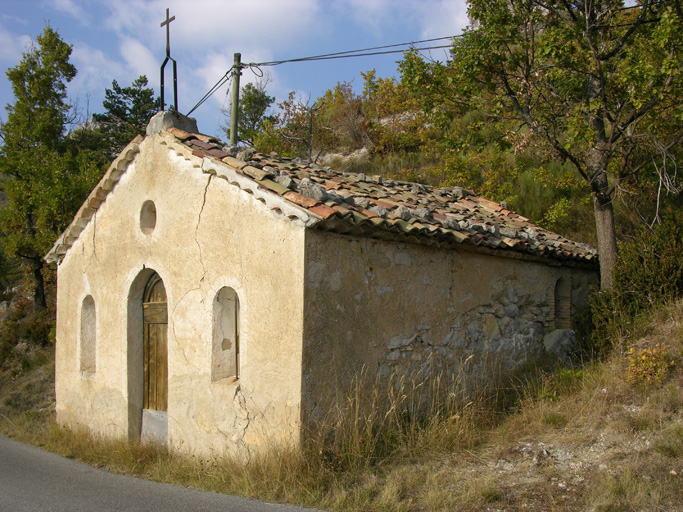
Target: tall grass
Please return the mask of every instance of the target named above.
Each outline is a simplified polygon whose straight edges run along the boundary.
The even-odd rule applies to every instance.
[[[472,376],[463,372],[450,376],[443,373],[428,377],[421,375],[410,376],[392,374],[388,379],[370,378],[364,370],[355,377],[348,392],[341,394],[342,398],[329,406],[325,415],[307,426],[305,449],[309,455],[321,454],[325,464],[335,471],[358,471],[371,467],[379,461],[402,459],[406,460],[473,447],[481,440],[477,427],[482,427],[496,418],[493,410],[498,396],[485,384],[473,385]]]
[[[407,464],[471,449],[484,440],[486,431],[499,417],[494,410],[496,401],[492,388],[467,386],[463,375],[448,376],[444,375],[407,377],[394,374],[387,379],[371,377],[364,371],[359,373],[345,393],[329,407],[325,415],[308,425],[302,447],[272,443],[248,453],[227,453],[209,460],[172,452],[158,446],[94,435],[83,429],[69,429],[24,415],[2,421],[4,433],[21,440],[40,445],[65,456],[76,457],[92,465],[169,483],[178,483],[208,490],[269,500],[332,507],[337,503],[367,504],[385,499],[388,503],[398,498],[388,489],[384,498],[377,496],[375,484],[368,480],[369,475],[395,464]],[[366,484],[372,492],[363,490]]]

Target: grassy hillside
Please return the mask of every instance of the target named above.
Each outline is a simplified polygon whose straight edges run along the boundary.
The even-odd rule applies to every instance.
[[[248,461],[227,458],[211,461],[176,456],[155,448],[90,437],[87,433],[58,428],[53,424],[52,352],[48,349],[12,354],[4,362],[0,376],[0,430],[7,435],[104,468],[157,480],[275,501],[286,501],[324,509],[408,511],[581,510],[610,511],[683,510],[683,303],[679,302],[637,321],[608,360],[578,368],[542,373],[532,381],[514,380],[467,403],[444,402],[441,412],[414,423],[401,414],[359,423],[346,417],[335,426],[345,435],[330,447],[318,446],[302,454],[280,447],[251,457]],[[504,413],[500,410],[501,397],[506,397]]]

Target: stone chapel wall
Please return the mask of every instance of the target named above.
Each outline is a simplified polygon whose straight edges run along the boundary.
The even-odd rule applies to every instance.
[[[597,272],[482,254],[473,251],[442,249],[311,231],[307,233],[306,268],[306,308],[302,404],[305,417],[321,419],[330,403],[342,401],[352,380],[362,373],[366,379],[388,379],[391,375],[409,379],[416,378],[465,376],[470,381],[507,371],[544,354],[544,336],[555,330],[555,290],[558,282],[569,283],[571,305],[561,304],[561,308],[575,312],[587,299],[591,284],[597,285]]]

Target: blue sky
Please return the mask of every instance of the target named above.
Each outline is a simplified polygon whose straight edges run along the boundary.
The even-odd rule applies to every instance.
[[[77,105],[82,115],[102,111],[103,90],[115,79],[124,86],[143,73],[158,94],[160,66],[165,56],[165,29],[160,27],[168,7],[175,20],[171,24],[171,56],[178,62],[179,110],[186,114],[232,65],[234,52],[241,52],[243,62],[260,62],[289,59],[459,34],[467,23],[466,0],[109,0],[0,0],[0,64],[4,70],[17,64],[27,46],[49,23],[73,49],[71,60],[79,72],[69,87],[70,100]],[[281,65],[262,69],[270,74],[269,93],[280,101],[291,91],[314,99],[340,81],[351,81],[358,91],[363,84],[360,72],[375,68],[380,77],[394,76],[400,54]],[[221,107],[228,104],[225,86],[191,115],[197,118],[200,131],[217,135],[225,119],[220,112]],[[0,78],[0,102],[3,106],[14,101],[4,72]],[[171,67],[169,62],[166,77],[166,98],[172,100]],[[243,71],[242,84],[256,79],[249,69]],[[432,58],[444,59],[446,50],[432,50]],[[0,115],[4,119],[6,115],[3,108]]]

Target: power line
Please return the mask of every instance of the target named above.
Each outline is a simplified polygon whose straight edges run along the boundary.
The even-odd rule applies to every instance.
[[[194,112],[198,108],[211,96],[226,83],[230,81],[232,76],[232,72],[235,66],[232,66],[225,74],[195,105],[186,115],[188,116]]]
[[[285,63],[304,62],[339,59],[368,56],[381,55],[399,53],[405,53],[404,49],[400,50],[392,50],[377,52],[373,52],[350,54],[339,54],[327,56],[316,56],[279,61],[275,61],[260,63],[251,63],[247,66],[261,67],[266,66],[275,66]],[[450,45],[443,45],[426,47],[416,48],[417,51],[424,51],[434,49],[449,48],[452,46]]]
[[[324,60],[336,58],[352,57],[370,55],[375,55],[391,53],[400,53],[405,50],[398,50],[389,52],[361,53],[359,52],[369,52],[375,50],[381,50],[389,48],[393,48],[443,40],[451,40],[462,35],[458,35],[414,41],[405,43],[401,43],[368,48],[363,49],[346,51],[315,56],[259,63],[254,63],[255,66],[275,66],[283,63],[319,60]],[[450,45],[430,47],[417,49],[424,50],[438,48],[450,47]]]
[[[281,65],[285,63],[302,62],[307,62],[336,59],[358,57],[403,53],[405,49],[398,50],[374,51],[400,47],[411,46],[418,44],[446,40],[452,40],[457,37],[463,37],[460,35],[456,35],[415,41],[348,51],[339,52],[306,57],[291,59],[258,63],[243,64],[240,68],[247,68],[258,69],[261,67]],[[188,116],[200,106],[212,95],[226,83],[230,80],[231,73],[234,69],[233,65],[197,103],[188,113]],[[443,45],[415,48],[418,51],[423,51],[437,49],[449,48],[452,45]]]

